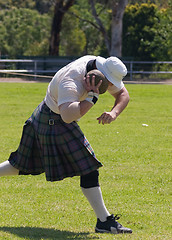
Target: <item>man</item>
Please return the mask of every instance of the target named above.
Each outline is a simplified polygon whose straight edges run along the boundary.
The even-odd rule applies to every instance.
[[[98,99],[101,80],[96,86],[94,76],[91,80],[87,74],[90,70],[97,69],[109,80],[108,92],[115,97],[115,103],[111,111],[102,113],[97,119],[99,124],[109,124],[116,119],[125,108],[129,101],[129,95],[122,81],[123,77],[127,74],[127,70],[124,64],[118,58],[114,57],[105,58],[88,55],[80,58],[69,64],[58,71],[53,78],[48,87],[45,99],[35,110],[32,115],[25,123],[20,144],[16,152],[11,153],[9,160],[0,165],[0,176],[8,175],[29,174],[35,175],[45,172],[47,181],[56,181],[61,180],[67,177],[80,176],[80,185],[83,192],[96,214],[97,220],[95,231],[100,233],[107,232],[116,234],[119,233],[131,233],[132,230],[124,227],[116,221],[118,217],[110,214],[106,208],[103,200],[98,178],[99,174],[98,169],[102,164],[97,159],[92,148],[78,125],[77,120],[86,114],[94,105]]]

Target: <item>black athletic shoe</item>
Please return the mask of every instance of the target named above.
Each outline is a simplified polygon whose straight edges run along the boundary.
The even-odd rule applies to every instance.
[[[108,216],[106,221],[105,222],[101,222],[98,218],[97,220],[96,229],[95,227],[95,232],[100,233],[110,233],[115,234],[132,233],[132,230],[128,228],[123,227],[121,224],[116,221],[117,220],[121,217],[118,215],[114,216],[113,214],[109,216]]]

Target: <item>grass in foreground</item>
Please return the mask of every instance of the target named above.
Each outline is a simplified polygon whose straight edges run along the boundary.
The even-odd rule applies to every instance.
[[[96,119],[102,112],[111,108],[114,100],[107,93],[101,96],[99,101],[79,123],[94,149],[97,156],[104,165],[100,170],[100,182],[105,202],[107,207],[112,214],[122,213],[121,223],[133,229],[133,235],[124,235],[95,234],[94,229],[96,220],[92,210],[82,193],[79,186],[79,177],[52,183],[45,181],[44,174],[36,176],[2,177],[0,181],[0,239],[31,239],[35,240],[70,239],[134,239],[167,240],[172,239],[171,222],[172,224],[171,211],[171,149],[172,143],[171,139],[172,127],[172,86],[160,85],[127,85],[130,94],[131,100],[127,108],[116,121],[109,125],[98,125]],[[29,117],[33,110],[45,96],[47,84],[0,83],[0,162],[6,160],[11,152],[17,148],[21,135],[23,123]],[[147,128],[141,125],[148,124]]]

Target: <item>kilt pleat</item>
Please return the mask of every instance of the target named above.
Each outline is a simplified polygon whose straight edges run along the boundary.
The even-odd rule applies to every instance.
[[[71,177],[79,175],[84,175],[89,173],[97,169],[103,165],[97,160],[97,159],[91,146],[76,122],[73,122],[69,124],[65,123],[61,118],[60,115],[54,113],[48,108],[43,101],[35,110],[30,118],[26,122],[23,128],[23,131],[20,143],[18,149],[10,155],[9,160],[11,164],[15,167],[20,170],[20,174],[33,174],[31,175],[40,174],[45,172],[46,177],[47,181],[56,181],[61,180],[67,177]],[[49,125],[49,120],[53,120],[55,125]]]

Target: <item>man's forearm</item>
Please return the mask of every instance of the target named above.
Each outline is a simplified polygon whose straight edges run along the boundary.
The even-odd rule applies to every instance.
[[[128,104],[130,98],[129,97],[128,91],[125,89],[124,88],[122,92],[121,90],[121,93],[116,96],[115,104],[114,105],[112,109],[111,108],[111,112],[115,112],[117,116],[125,109]]]
[[[66,103],[62,104],[59,108],[60,108],[60,114],[64,122],[69,123],[75,121],[83,116],[90,110],[93,105],[89,102],[85,100],[80,102]]]
[[[85,100],[83,101],[81,101],[79,105],[80,105],[80,112],[81,116],[83,116],[90,110],[93,105],[89,102]]]

